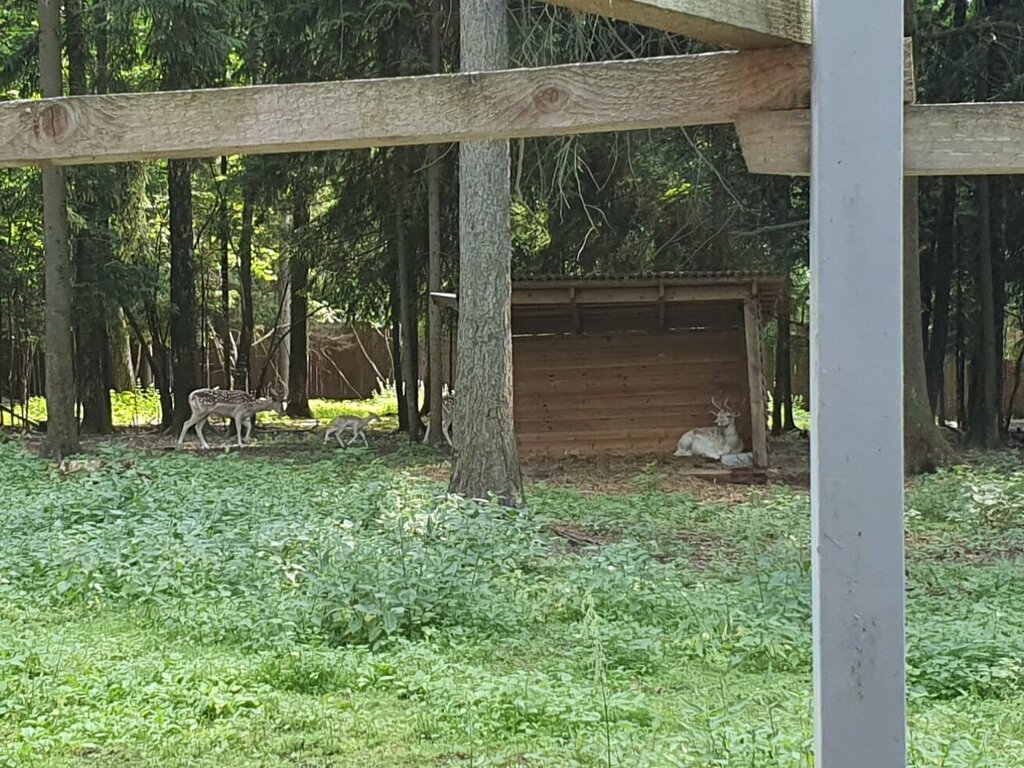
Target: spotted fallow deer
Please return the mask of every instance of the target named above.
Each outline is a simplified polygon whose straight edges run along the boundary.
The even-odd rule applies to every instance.
[[[679,439],[675,456],[699,456],[719,461],[725,455],[739,454],[743,452],[743,442],[736,429],[735,422],[740,413],[730,407],[728,399],[722,404],[712,397],[716,418],[714,427],[703,427],[691,429]]]
[[[269,398],[258,398],[242,390],[223,390],[215,388],[204,388],[193,391],[189,396],[188,401],[191,411],[191,417],[185,422],[177,443],[182,444],[189,429],[194,427],[200,444],[205,449],[210,448],[203,435],[203,428],[210,416],[219,416],[234,419],[238,447],[243,447],[243,442],[248,441],[252,430],[252,417],[257,413],[269,411],[284,413],[285,409],[284,397],[271,390]],[[242,432],[243,424],[245,428],[245,436],[243,441]]]
[[[333,434],[341,448],[350,446],[358,439],[362,439],[367,448],[368,444],[364,430],[369,424],[379,419],[379,416],[372,415],[364,418],[340,416],[335,418],[325,432],[324,439],[325,444]],[[349,431],[353,432],[352,437],[347,443],[343,441],[342,435]]]

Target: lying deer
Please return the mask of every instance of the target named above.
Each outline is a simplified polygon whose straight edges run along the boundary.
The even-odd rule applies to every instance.
[[[190,393],[188,400],[192,416],[185,422],[177,443],[182,444],[189,429],[194,427],[200,444],[205,449],[210,448],[203,435],[203,428],[211,416],[227,417],[234,420],[238,447],[243,447],[242,426],[245,426],[245,441],[249,440],[252,429],[252,419],[258,412],[275,411],[280,414],[285,410],[284,398],[273,391],[265,398],[257,398],[247,392],[239,390],[223,390],[216,388],[201,388]]]
[[[720,404],[716,399],[712,398],[716,418],[714,427],[703,427],[691,429],[679,439],[675,456],[699,456],[719,461],[725,455],[738,454],[743,452],[743,443],[735,427],[735,420],[739,416],[739,412],[731,408],[727,398],[724,404]]]
[[[347,447],[353,444],[360,437],[368,448],[368,443],[364,431],[367,426],[381,417],[372,415],[364,418],[340,416],[336,417],[325,432],[324,440],[325,444],[333,434],[340,447]],[[343,442],[342,435],[348,431],[352,431],[352,437],[347,443]]]

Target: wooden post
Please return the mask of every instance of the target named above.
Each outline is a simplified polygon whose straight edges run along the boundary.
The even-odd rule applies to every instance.
[[[758,319],[759,311],[756,298],[751,297],[744,300],[744,319],[750,401],[752,451],[754,466],[758,468],[766,468],[768,463],[765,408],[759,323]]]
[[[904,635],[902,304],[903,102],[903,5],[889,0],[862,0],[856,3],[815,0],[813,9],[811,171],[811,375],[812,592],[815,719],[815,765],[819,768],[901,767],[906,765],[906,727]]]

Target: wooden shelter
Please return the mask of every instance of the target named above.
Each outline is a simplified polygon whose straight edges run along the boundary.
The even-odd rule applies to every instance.
[[[519,449],[524,456],[559,457],[569,455],[671,456],[681,435],[691,428],[714,424],[711,399],[727,400],[741,412],[736,424],[746,449],[753,452],[755,467],[767,467],[764,390],[761,368],[760,317],[772,312],[785,283],[784,277],[768,274],[709,272],[601,278],[547,277],[513,282],[512,298],[513,372],[516,435]],[[448,307],[458,307],[455,294],[434,294],[434,300]]]

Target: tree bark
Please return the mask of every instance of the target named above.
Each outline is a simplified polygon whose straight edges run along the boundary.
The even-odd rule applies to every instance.
[[[68,230],[67,191],[63,169],[45,165],[42,170],[44,243],[45,247],[45,357],[47,417],[47,437],[45,451],[58,460],[79,451],[78,427],[75,415],[75,391],[73,365],[72,308],[72,268]],[[60,3],[55,0],[39,0],[39,47],[41,92],[44,97],[58,97],[63,95],[60,31]]]
[[[108,318],[107,333],[109,344],[110,376],[108,384],[114,391],[133,391],[135,387],[135,377],[131,352],[130,338],[122,310],[118,307],[110,311]]]
[[[401,371],[407,418],[406,432],[411,441],[419,443],[422,433],[422,424],[419,418],[416,342],[417,329],[411,304],[415,301],[415,277],[409,245],[406,211],[409,186],[406,182],[408,170],[405,160],[407,150],[400,148],[395,150],[392,159],[396,177],[393,181],[394,198],[392,235],[394,242],[398,280],[399,304],[399,319],[401,338]]]
[[[196,389],[198,354],[196,342],[195,313],[195,278],[194,274],[191,172],[190,160],[169,160],[168,165],[168,183],[170,218],[170,242],[171,258],[170,281],[171,311],[170,326],[171,348],[170,361],[174,406],[172,431],[180,429],[190,415],[188,400],[189,394]]]
[[[291,340],[291,273],[289,260],[291,252],[290,240],[293,224],[291,213],[283,213],[280,234],[280,258],[278,266],[278,300],[280,309],[277,327],[280,340],[277,350],[277,359],[278,381],[280,386],[287,389],[290,378]]]
[[[103,168],[78,168],[72,175],[75,205],[82,224],[73,239],[73,261],[75,268],[75,281],[73,302],[76,345],[78,399],[82,406],[81,432],[92,434],[108,434],[112,432],[112,413],[109,387],[111,379],[107,322],[107,294],[103,276],[106,263],[111,259],[111,245],[106,227],[112,202],[109,197],[113,191],[100,175],[108,171]],[[88,43],[85,37],[82,0],[67,0],[65,7],[67,23],[69,94],[78,96],[87,94]]]
[[[443,371],[442,331],[441,308],[430,299],[429,294],[441,291],[441,211],[439,153],[437,145],[429,145],[426,156],[427,168],[428,240],[428,383],[429,418],[428,435],[433,445],[441,445],[444,441],[442,430],[442,402],[444,378]],[[430,33],[430,50],[431,72],[441,73],[441,0],[433,0]]]
[[[503,504],[516,505],[525,498],[514,430],[511,321],[510,196],[509,142],[464,142],[460,147],[460,239],[461,243],[458,383],[454,424],[455,453],[449,491],[475,499],[496,496]],[[463,72],[499,69],[508,65],[506,6],[504,0],[464,0],[460,10]]]
[[[233,380],[232,365],[233,344],[231,334],[230,311],[230,263],[229,254],[230,250],[231,220],[228,203],[227,179],[229,168],[227,156],[222,156],[220,162],[220,187],[219,211],[220,258],[221,340],[224,382],[225,387],[230,387]]]
[[[932,307],[932,320],[931,335],[927,346],[926,369],[929,400],[933,413],[940,413],[939,402],[942,395],[946,353],[948,344],[950,304],[955,252],[956,183],[954,179],[942,179],[942,192],[937,216],[934,255],[934,297]]]
[[[252,279],[252,249],[255,197],[251,181],[247,177],[243,181],[243,194],[242,221],[239,243],[239,273],[241,324],[234,376],[234,388],[249,391],[251,371],[251,352],[254,335],[253,284]]]
[[[287,414],[293,418],[312,418],[308,397],[308,297],[309,263],[304,248],[293,248],[289,263],[290,285],[290,343]],[[293,213],[294,233],[301,235],[309,223],[309,213],[308,202],[303,196],[295,202]]]
[[[409,428],[407,401],[405,395],[404,379],[402,374],[403,364],[402,360],[403,354],[401,342],[401,304],[397,270],[390,286],[389,299],[391,322],[391,342],[392,373],[394,380],[399,430],[407,432]],[[397,255],[395,255],[394,241],[389,239],[388,247],[392,255],[393,261],[397,263]]]
[[[988,449],[996,448],[999,441],[999,412],[997,374],[997,349],[993,270],[993,241],[991,227],[989,177],[979,177],[976,182],[976,189],[980,232],[976,263],[977,267],[976,282],[979,304],[980,339],[977,357],[979,386],[971,390],[972,416],[969,437],[975,445]]]
[[[775,363],[775,383],[772,406],[772,435],[780,435],[785,430],[794,428],[784,422],[785,414],[789,413],[789,421],[792,422],[792,376],[790,310],[790,293],[787,285],[777,311],[777,333]]]
[[[905,469],[910,474],[932,471],[950,458],[950,448],[934,419],[929,403],[925,371],[923,332],[921,321],[921,291],[919,245],[919,215],[918,180],[908,176],[904,182],[904,416]]]

